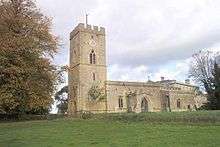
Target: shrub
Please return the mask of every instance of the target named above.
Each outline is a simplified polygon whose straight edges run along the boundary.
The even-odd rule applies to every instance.
[[[96,114],[92,117],[95,119],[97,119],[109,121],[131,122],[137,122],[156,123],[170,123],[174,122],[183,123],[219,123],[220,121],[220,111],[199,111],[195,112],[173,112],[169,113],[165,112],[157,112],[139,113],[140,114],[134,113],[130,113],[110,114]]]
[[[81,118],[84,119],[90,119],[94,116],[93,115],[91,112],[87,111],[81,113]]]

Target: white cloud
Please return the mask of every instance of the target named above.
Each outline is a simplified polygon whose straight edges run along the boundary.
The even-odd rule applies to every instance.
[[[111,80],[128,81],[147,81],[148,75],[148,69],[145,65],[141,65],[133,68],[128,66],[126,67],[127,66],[122,66],[115,64],[111,66],[107,69],[109,70],[108,73],[108,79]]]
[[[160,76],[164,76],[170,79],[178,79],[182,80],[187,77],[187,66],[185,62],[194,53],[201,49],[208,48],[212,50],[218,51],[220,46],[220,1],[216,0],[186,0],[182,1],[172,0],[140,0],[136,1],[120,0],[82,0],[37,0],[43,11],[54,18],[54,32],[62,37],[64,45],[60,52],[56,57],[56,63],[61,64],[68,64],[69,46],[69,34],[77,23],[84,22],[85,13],[89,12],[89,23],[95,25],[104,26],[107,31],[106,41],[107,45],[107,51],[109,71],[109,79],[116,80],[132,80],[143,81],[147,80],[147,73],[152,74],[152,79],[159,80]]]
[[[176,62],[172,64],[167,66],[168,67],[163,67],[157,72],[152,76],[152,80],[156,81],[160,80],[160,77],[165,77],[165,79],[176,80],[184,82],[183,81],[188,78],[189,66],[191,58],[189,58],[185,60],[175,61]],[[171,69],[169,68],[170,66],[171,68]]]
[[[190,63],[191,58],[189,58],[185,60],[175,61],[175,63],[170,62],[168,65],[159,67],[158,68],[157,70],[152,72],[149,68],[144,65],[136,66],[136,67],[115,65],[109,67],[108,70],[108,79],[111,80],[130,81],[140,81],[144,82],[148,80],[149,77],[151,79],[149,80],[158,81],[159,81],[161,77],[166,77],[164,78],[172,80],[176,79],[176,80],[184,82],[184,80],[188,78],[189,65]]]
[[[187,58],[200,49],[207,48],[220,41],[220,9],[218,8],[219,2],[207,0],[188,0],[184,1],[168,0],[170,1],[152,0],[128,1],[120,0],[112,2],[113,1],[99,1],[97,8],[91,15],[92,23],[106,26],[108,30],[108,46],[109,64],[137,65],[144,64],[163,64],[171,60],[182,60]],[[100,16],[97,20],[96,16]],[[126,54],[126,56],[122,55]]]
[[[215,44],[214,44],[209,48],[207,49],[210,51],[214,52],[215,53],[220,52],[220,42],[219,42]]]

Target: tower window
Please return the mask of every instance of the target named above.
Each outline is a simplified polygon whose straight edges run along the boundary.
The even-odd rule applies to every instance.
[[[96,56],[94,52],[93,57],[93,64],[96,64]]]
[[[180,99],[178,99],[177,102],[177,108],[180,108]]]
[[[118,100],[119,108],[123,108],[123,99],[120,97]]]
[[[91,64],[96,64],[96,56],[94,51],[92,50],[89,56],[90,65]]]
[[[97,80],[96,79],[96,76],[94,72],[93,74],[93,81]]]
[[[92,64],[93,60],[92,61],[93,56],[92,52],[91,54],[90,52],[90,64]]]
[[[91,35],[91,39],[94,39],[94,37],[95,36]]]

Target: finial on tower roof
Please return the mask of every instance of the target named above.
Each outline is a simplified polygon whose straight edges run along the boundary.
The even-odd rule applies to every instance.
[[[88,15],[90,15],[86,13],[86,27],[88,24]]]

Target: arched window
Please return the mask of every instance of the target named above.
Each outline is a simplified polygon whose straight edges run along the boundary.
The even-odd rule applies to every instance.
[[[92,64],[92,53],[90,53],[90,64]]]
[[[180,100],[179,98],[177,101],[177,108],[180,108],[181,107]]]
[[[147,102],[146,98],[143,98],[142,102],[141,103],[141,112],[148,112],[148,100]]]
[[[96,64],[96,56],[94,50],[92,50],[89,56],[90,65],[91,64]]]
[[[118,100],[119,108],[123,108],[123,99],[120,97]]]
[[[93,64],[96,64],[96,56],[94,52],[93,57]]]

